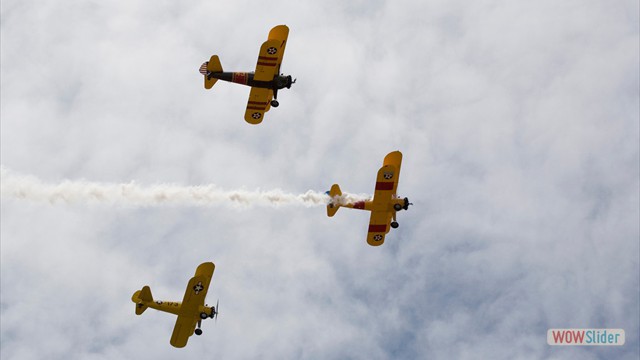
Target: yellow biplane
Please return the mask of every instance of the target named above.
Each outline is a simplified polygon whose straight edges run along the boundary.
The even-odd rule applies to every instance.
[[[269,111],[270,107],[278,107],[277,94],[279,89],[288,88],[297,80],[279,73],[289,32],[289,28],[285,25],[278,25],[270,30],[267,41],[263,43],[260,49],[255,72],[224,72],[218,56],[213,54],[208,62],[202,64],[199,71],[204,77],[204,88],[209,89],[219,80],[237,83],[251,87],[245,114],[245,120],[251,124],[258,124],[262,122],[265,112]]]
[[[145,286],[133,294],[132,300],[136,305],[135,311],[137,315],[141,315],[147,308],[151,308],[177,315],[177,320],[170,340],[170,344],[178,348],[184,347],[192,334],[202,335],[201,321],[208,318],[217,318],[218,312],[218,304],[214,307],[205,304],[205,299],[215,267],[212,262],[205,262],[197,267],[194,277],[188,283],[182,303],[178,302],[162,301],[153,299],[149,286]]]
[[[412,205],[406,197],[404,199],[397,197],[396,192],[399,178],[402,156],[401,151],[395,151],[386,155],[383,162],[383,166],[378,171],[373,199],[369,200],[343,203],[340,198],[342,194],[341,190],[338,184],[334,184],[327,193],[331,197],[327,207],[327,216],[333,217],[340,207],[344,207],[356,209],[367,210],[371,212],[367,238],[367,243],[372,246],[378,246],[383,244],[386,235],[390,230],[389,226],[396,229],[399,226],[396,220],[396,212],[402,210],[408,210],[409,205]]]

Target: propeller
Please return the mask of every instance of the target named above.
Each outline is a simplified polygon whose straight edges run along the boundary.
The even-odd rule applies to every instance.
[[[216,312],[212,313],[212,317],[215,317],[215,321],[217,324],[217,319],[219,311],[219,299],[218,299],[216,304],[215,311]]]
[[[407,197],[405,197],[404,200],[404,204],[403,208],[404,210],[408,210],[409,206],[414,204],[410,203]]]

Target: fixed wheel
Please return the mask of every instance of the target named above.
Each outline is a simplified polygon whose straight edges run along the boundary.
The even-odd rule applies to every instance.
[[[393,206],[396,211],[398,211],[402,210],[402,205],[398,204],[394,204],[394,206]]]
[[[393,229],[394,227],[394,229],[399,227],[399,225],[396,221],[392,221],[394,222],[390,222],[392,223],[390,224]]]
[[[207,319],[208,317],[208,315],[206,313],[202,312],[200,314],[200,318],[203,319]]]
[[[198,328],[197,330],[196,328],[194,333],[199,336],[200,335],[202,334],[202,330]]]
[[[279,102],[276,100],[272,100],[270,104],[271,104],[272,107],[277,107],[279,106]]]

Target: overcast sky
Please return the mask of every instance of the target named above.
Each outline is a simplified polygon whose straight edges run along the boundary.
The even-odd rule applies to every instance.
[[[234,358],[382,359],[391,358],[468,359],[637,359],[639,355],[639,5],[637,1],[562,0],[522,1],[268,1],[69,1],[3,0],[1,6],[1,159],[4,187],[7,173],[29,176],[54,185],[67,180],[119,184],[194,186],[212,184],[227,190],[280,190],[294,194],[328,190],[334,182],[350,193],[373,193],[376,173],[387,153],[399,149],[404,156],[398,191],[415,205],[398,214],[399,229],[390,231],[382,247],[366,245],[368,213],[344,209],[329,219],[323,206],[237,206],[223,201],[206,206],[174,204],[144,206],[122,203],[32,201],[3,193],[1,204],[1,359]],[[221,81],[207,92],[197,68],[215,53],[226,71],[253,71],[260,46],[273,26],[286,23],[290,30],[282,71],[298,79],[291,89],[279,92],[280,107],[269,111],[261,125],[251,126],[243,119],[249,88]],[[197,265],[208,260],[216,264],[207,303],[221,302],[218,322],[203,321],[203,336],[193,336],[184,350],[169,345],[175,316],[150,310],[137,317],[130,296],[144,285],[150,285],[154,298],[180,301]],[[626,345],[619,347],[550,347],[545,340],[548,328],[620,328],[626,331]]]

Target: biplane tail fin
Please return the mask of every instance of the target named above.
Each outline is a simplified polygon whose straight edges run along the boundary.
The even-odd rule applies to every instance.
[[[340,206],[340,204],[336,202],[335,196],[341,196],[342,194],[341,190],[338,184],[333,184],[331,188],[327,193],[330,197],[331,198],[328,204],[327,205],[327,215],[330,217],[334,216],[335,214],[338,210]]]
[[[204,75],[205,83],[204,85],[206,89],[211,89],[218,79],[210,75],[214,73],[224,72],[222,66],[218,56],[213,54],[208,62],[203,63],[200,68],[200,73]]]
[[[144,286],[142,289],[135,292],[132,297],[132,301],[137,304],[135,309],[136,315],[141,315],[148,307],[147,303],[153,302],[153,298],[149,286]]]

